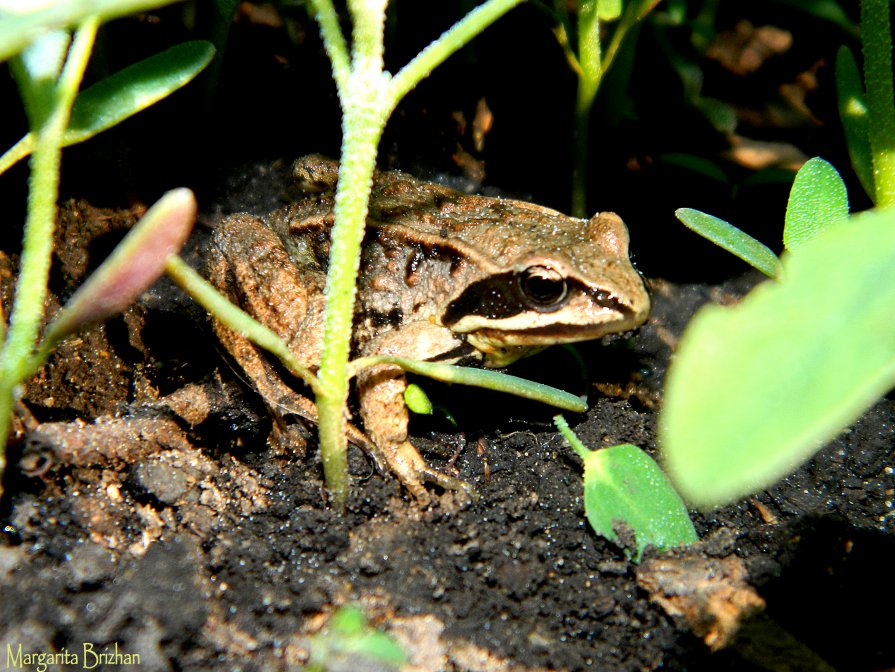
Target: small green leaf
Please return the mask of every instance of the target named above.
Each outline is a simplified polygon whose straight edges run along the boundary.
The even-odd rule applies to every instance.
[[[404,400],[411,412],[423,415],[431,415],[433,412],[433,404],[423,389],[417,385],[413,383],[407,385],[404,394]]]
[[[816,157],[807,161],[798,172],[791,190],[786,211],[783,238],[785,246],[788,250],[794,250],[824,231],[832,225],[848,216],[848,197],[845,184],[836,169],[825,160]]]
[[[838,50],[835,67],[837,95],[839,113],[852,165],[866,193],[873,199],[876,191],[868,127],[868,109],[862,79],[853,55],[848,48],[843,46]]]
[[[624,553],[638,562],[647,546],[652,546],[661,551],[694,543],[698,538],[684,503],[656,462],[638,447],[629,443],[590,452],[584,463],[584,503],[588,522],[597,533],[614,542],[619,542],[619,525],[627,526],[634,535],[635,549],[626,548]]]
[[[725,221],[697,210],[686,208],[681,208],[675,211],[676,217],[689,228],[748,263],[766,275],[773,278],[778,277],[781,271],[780,261],[772,250],[739,229]]]
[[[55,107],[57,91],[57,80],[64,64],[67,51],[71,41],[71,35],[65,30],[47,31],[24,49],[10,64],[10,70],[15,80],[25,107],[31,129],[38,130]]]
[[[618,525],[626,526],[634,535],[636,552],[626,548],[624,553],[638,562],[647,545],[663,550],[696,542],[698,538],[684,503],[655,461],[639,448],[629,443],[592,451],[588,450],[571,430],[563,417],[557,414],[553,421],[570,446],[577,452],[584,462],[584,499],[586,515],[591,526],[597,533],[615,543],[619,541]]]
[[[760,285],[736,307],[707,306],[696,315],[685,332],[669,373],[658,431],[666,465],[673,480],[687,500],[703,509],[725,503],[765,488],[798,466],[859,416],[895,383],[895,211],[885,210],[855,215],[801,246],[796,254],[784,254],[784,280]]]

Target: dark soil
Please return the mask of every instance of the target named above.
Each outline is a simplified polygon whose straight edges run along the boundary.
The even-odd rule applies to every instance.
[[[483,392],[436,386],[432,395],[457,418],[457,430],[441,416],[414,419],[413,432],[431,464],[475,484],[479,499],[465,504],[445,492],[431,509],[421,510],[391,477],[378,474],[361,451],[351,449],[352,494],[344,516],[327,507],[315,443],[301,457],[269,448],[270,418],[216,343],[204,313],[164,279],[121,317],[90,329],[62,345],[23,395],[29,418],[10,444],[0,515],[0,657],[22,652],[68,652],[79,659],[63,669],[84,669],[86,648],[140,655],[138,670],[284,670],[302,667],[339,605],[360,604],[373,626],[394,636],[411,658],[410,670],[881,670],[895,668],[891,626],[895,461],[895,398],[887,397],[798,471],[753,499],[693,517],[702,541],[692,549],[660,556],[649,550],[640,566],[591,530],[584,519],[580,461],[553,429],[550,409]],[[203,213],[185,257],[198,266],[209,230],[224,213],[269,210],[286,197],[288,160],[310,150],[338,154],[338,112],[312,25],[295,20],[307,33],[300,47],[244,14],[234,28],[211,130],[169,124],[198,101],[187,92],[66,156],[64,191],[71,198],[60,210],[51,312],[78,286],[140,214],[143,204],[182,182],[197,190]],[[638,115],[617,123],[593,169],[602,186],[591,198],[629,221],[638,261],[653,285],[654,316],[632,339],[581,347],[586,372],[561,348],[520,363],[512,372],[590,395],[588,414],[567,419],[590,448],[631,442],[656,455],[655,428],[666,366],[689,316],[704,302],[733,303],[760,279],[681,231],[672,210],[685,204],[729,217],[768,240],[777,240],[787,187],[742,184],[745,168],[730,162],[730,191],[673,170],[657,157],[681,150],[718,157],[726,143],[678,101],[656,110],[667,73],[645,26],[641,49],[656,63],[655,92],[634,91]],[[461,148],[488,171],[463,178],[478,189],[507,184],[507,191],[563,209],[568,162],[567,115],[574,87],[541,14],[523,7],[490,30],[471,53],[414,92],[392,120],[380,160],[427,176],[462,173],[450,159]],[[828,63],[845,36],[772,2],[754,4],[753,24],[773,23],[793,33],[795,47],[755,75],[734,74],[704,60],[706,95],[723,97],[740,111],[739,133],[788,142],[847,166],[830,104]],[[786,125],[766,112],[780,85],[810,71],[818,74],[814,119]],[[449,113],[461,109],[469,117],[485,95],[496,117],[487,149],[477,155]],[[111,61],[117,44],[179,21],[162,11],[160,22],[126,22],[106,36]],[[0,258],[4,310],[8,308],[18,249],[11,235]],[[416,34],[391,52],[399,63],[451,22],[432,16],[432,34]],[[382,664],[342,653],[327,669],[379,670]],[[720,13],[720,27],[732,30],[737,18]],[[23,204],[24,187],[5,184]],[[302,105],[283,92],[302,90]]]

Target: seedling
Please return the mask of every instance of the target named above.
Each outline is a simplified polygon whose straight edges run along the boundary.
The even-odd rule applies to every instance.
[[[646,547],[652,546],[661,551],[694,543],[698,538],[683,501],[655,461],[639,448],[630,444],[623,444],[597,450],[590,450],[577,438],[561,415],[556,415],[554,422],[566,441],[584,461],[584,500],[586,516],[592,528],[599,534],[614,543],[623,544],[630,540],[619,534],[621,528],[634,534],[633,547],[624,546],[625,555],[638,563]]]
[[[760,285],[737,307],[707,306],[693,319],[682,339],[667,382],[659,435],[666,464],[675,482],[688,501],[706,508],[730,501],[768,486],[796,467],[855,420],[895,383],[895,221],[895,211],[884,207],[895,202],[895,160],[887,147],[895,133],[888,1],[864,0],[861,5],[866,97],[850,53],[840,52],[838,63],[840,109],[856,172],[880,210],[848,217],[846,188],[833,166],[814,158],[798,172],[787,208],[783,238],[786,251],[778,262],[770,251],[726,223],[691,210],[677,211],[683,221],[780,281]]]
[[[572,184],[571,215],[584,218],[589,212],[586,201],[587,189],[587,164],[589,157],[590,118],[594,103],[602,81],[625,39],[634,33],[634,27],[658,4],[658,0],[639,0],[623,3],[619,0],[581,0],[577,5],[574,28],[570,18],[568,4],[565,0],[554,0],[552,8],[543,3],[538,4],[554,18],[556,23],[555,34],[565,53],[567,61],[578,79],[573,130],[574,158]],[[601,25],[615,23],[605,51],[601,43]]]
[[[8,326],[0,318],[0,443],[6,444],[17,388],[42,366],[55,344],[88,321],[102,319],[124,308],[163,272],[165,258],[177,250],[188,235],[196,209],[192,194],[184,190],[172,192],[148,212],[144,222],[123,240],[123,245],[73,297],[41,340],[40,336],[53,241],[62,147],[87,139],[148,106],[189,81],[209,62],[213,51],[209,44],[197,43],[179,46],[104,80],[78,95],[78,91],[100,21],[166,3],[157,1],[119,0],[96,3],[88,8],[75,1],[25,7],[21,13],[5,13],[0,24],[0,59],[15,55],[10,65],[25,106],[31,131],[0,159],[0,173],[30,153],[31,178],[19,276]],[[73,38],[64,27],[78,25]],[[0,477],[6,463],[0,450]]]
[[[397,670],[407,663],[407,657],[405,653],[392,637],[370,626],[362,611],[356,606],[342,606],[332,615],[326,629],[311,640],[311,653],[306,670],[310,672],[325,672],[329,670],[356,668],[356,669]]]

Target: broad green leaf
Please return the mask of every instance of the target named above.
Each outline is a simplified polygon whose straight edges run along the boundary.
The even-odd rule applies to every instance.
[[[28,2],[24,0],[0,0],[0,62],[6,60],[20,51],[47,31],[73,27],[92,15],[99,15],[102,21],[157,8],[171,3],[173,0],[92,0],[88,2],[81,0],[55,0],[43,2]]]
[[[823,159],[816,157],[806,162],[798,172],[791,190],[786,211],[783,238],[785,246],[788,250],[794,250],[824,231],[832,225],[848,216],[848,197],[845,184],[834,167]]]
[[[698,539],[685,505],[665,475],[652,458],[635,445],[627,444],[591,451],[583,447],[560,415],[553,419],[566,439],[584,460],[584,494],[585,512],[589,523],[597,533],[613,542],[619,542],[619,527],[626,527],[633,533],[636,550],[625,548],[625,553],[637,562],[648,545],[662,550],[694,543]]]
[[[65,140],[65,146],[83,141],[152,105],[188,83],[210,62],[214,54],[214,48],[209,42],[198,40],[177,45],[126,68],[104,79],[80,93],[75,102]]]
[[[772,250],[742,231],[725,221],[697,210],[686,208],[682,208],[675,211],[677,218],[689,228],[699,234],[748,263],[766,275],[773,278],[778,277],[780,273],[780,261]]]
[[[868,127],[868,109],[862,79],[853,55],[848,48],[843,46],[838,51],[835,65],[838,105],[839,113],[852,165],[866,193],[874,199],[876,192]]]
[[[149,107],[191,81],[211,61],[215,50],[207,41],[192,41],[175,46],[126,68],[108,77],[79,93],[74,103],[68,128],[63,139],[63,147],[82,142]],[[32,151],[34,135],[29,133],[9,152],[0,159],[0,173]]]
[[[895,383],[895,210],[855,215],[800,247],[797,253],[784,255],[784,280],[759,286],[736,307],[707,306],[695,316],[682,338],[667,381],[659,432],[666,467],[686,500],[706,509],[763,489],[797,467],[852,422]]]

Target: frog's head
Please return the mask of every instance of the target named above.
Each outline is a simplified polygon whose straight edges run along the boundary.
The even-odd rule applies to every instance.
[[[642,278],[631,263],[628,254],[629,236],[625,225],[615,213],[599,213],[588,221],[562,218],[555,228],[532,235],[519,235],[517,228],[511,241],[501,247],[503,259],[484,276],[473,279],[448,305],[440,320],[455,333],[465,334],[468,343],[484,354],[487,366],[500,367],[554,344],[577,342],[634,329],[646,321],[650,308],[650,299]]]

